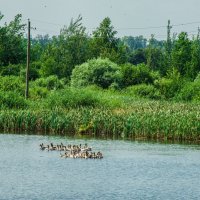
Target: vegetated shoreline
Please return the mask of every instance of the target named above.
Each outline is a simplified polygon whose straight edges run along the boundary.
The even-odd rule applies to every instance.
[[[138,102],[133,103],[131,107],[123,108],[117,108],[83,107],[64,109],[59,108],[51,110],[49,109],[36,110],[32,109],[22,110],[0,110],[0,129],[2,132],[17,133],[32,133],[46,135],[77,136],[85,136],[101,138],[126,139],[135,140],[143,140],[174,141],[183,142],[185,141],[197,143],[200,141],[200,111],[198,105],[188,104],[182,104],[166,102],[148,102],[140,105]]]

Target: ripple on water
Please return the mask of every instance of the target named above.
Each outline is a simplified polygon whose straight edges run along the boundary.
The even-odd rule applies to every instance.
[[[12,135],[5,135],[0,135],[0,144],[1,148],[0,155],[0,199],[53,199],[85,199],[144,199],[200,199],[200,192],[199,188],[200,182],[200,157],[199,146],[167,145],[122,141],[100,140],[86,140],[55,137]],[[52,140],[55,144],[60,142],[82,144],[86,142],[97,151],[101,150],[104,155],[104,159],[100,160],[71,159],[63,159],[59,157],[59,152],[55,152],[39,151],[39,143],[50,143]]]

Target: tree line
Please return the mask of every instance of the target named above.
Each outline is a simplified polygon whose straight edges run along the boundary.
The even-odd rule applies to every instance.
[[[159,91],[159,95],[163,96],[168,99],[172,98],[180,91],[185,90],[187,94],[185,98],[189,100],[193,98],[187,95],[195,92],[200,79],[198,75],[200,71],[200,33],[190,39],[186,32],[182,32],[177,37],[169,35],[166,40],[158,41],[153,34],[149,40],[141,36],[134,37],[132,36],[127,36],[120,38],[117,37],[117,32],[114,28],[110,19],[107,16],[90,36],[82,22],[82,17],[79,15],[77,19],[72,19],[69,25],[62,28],[58,36],[39,35],[31,39],[31,55],[30,78],[33,81],[39,78],[45,78],[53,75],[61,79],[65,79],[66,83],[76,86],[83,86],[91,84],[95,84],[100,87],[105,88],[112,87],[116,89],[122,89],[131,86],[144,84],[152,86]],[[0,28],[0,76],[17,76],[24,77],[25,73],[27,40],[25,31],[27,26],[22,23],[22,15],[18,14],[11,22],[3,24]],[[0,13],[0,22],[4,16]],[[154,92],[153,98],[157,98]]]

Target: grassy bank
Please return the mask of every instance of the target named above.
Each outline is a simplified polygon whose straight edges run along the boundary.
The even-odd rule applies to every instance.
[[[178,140],[182,141],[187,140],[197,141],[200,140],[200,105],[188,103],[179,103],[162,101],[142,100],[135,97],[125,92],[118,92],[98,90],[93,88],[82,89],[78,90],[68,88],[49,94],[46,98],[26,101],[24,102],[26,105],[19,109],[12,109],[2,108],[0,114],[0,129],[5,132],[13,132],[17,133],[24,132],[31,132],[47,134],[74,135],[89,135],[99,137],[128,138],[134,139],[141,138],[145,139]]]

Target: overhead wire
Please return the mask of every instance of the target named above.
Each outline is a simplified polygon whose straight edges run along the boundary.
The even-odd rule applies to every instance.
[[[167,28],[167,25],[165,25],[160,26],[156,26],[138,27],[132,27],[116,28],[115,30],[119,31],[126,30],[141,30],[156,29]],[[32,29],[33,31],[48,34],[59,34],[60,32],[60,30],[56,31],[57,30],[52,30],[41,28],[35,27],[37,28]],[[31,18],[30,20],[34,22],[37,22],[51,25],[58,26],[65,26],[62,24],[46,21],[40,20]],[[192,22],[183,23],[177,24],[173,24],[171,25],[172,29],[174,27],[185,26],[195,24],[200,24],[200,21],[194,21]],[[168,36],[166,35],[161,35],[153,34],[154,36],[158,38],[158,37],[163,38]],[[188,35],[195,35],[189,33],[194,33],[198,32],[197,30],[193,30],[191,31],[187,31]],[[91,29],[96,29],[94,28],[87,28],[88,30]],[[24,22],[25,20],[23,19],[22,21]],[[103,37],[99,37],[97,38],[101,38]]]
[[[139,30],[154,29],[166,28],[168,26],[166,25],[162,25],[160,26],[155,26],[139,27],[125,27],[117,28],[114,30]],[[35,21],[41,23],[53,25],[58,26],[63,26],[65,25],[57,23],[46,21],[36,19],[32,19],[30,20]],[[195,24],[200,24],[200,21],[195,21],[191,22],[183,23],[175,24],[170,25],[173,27],[183,26]],[[95,28],[86,28],[89,29],[97,29]]]

